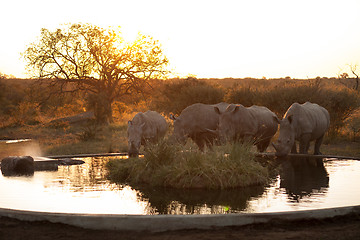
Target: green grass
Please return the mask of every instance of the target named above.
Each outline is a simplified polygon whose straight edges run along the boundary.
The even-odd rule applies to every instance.
[[[251,146],[239,144],[220,146],[215,146],[213,150],[209,150],[204,153],[190,148],[184,149],[183,146],[169,144],[164,140],[145,149],[144,154],[144,158],[118,159],[110,161],[107,165],[109,172],[109,176],[113,181],[121,183],[131,183],[138,184],[145,183],[154,186],[161,186],[179,188],[198,188],[219,189],[243,187],[264,184],[269,180],[269,174],[267,168],[262,166],[256,161],[254,156],[250,150]]]

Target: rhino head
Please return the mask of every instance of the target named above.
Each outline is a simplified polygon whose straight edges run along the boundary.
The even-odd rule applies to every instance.
[[[276,118],[278,122],[280,125],[280,131],[278,139],[276,143],[272,143],[272,144],[276,151],[275,155],[279,157],[283,157],[288,155],[290,152],[295,142],[295,138],[296,130],[294,124],[293,116],[289,115],[291,116],[288,116],[282,120],[281,121]]]
[[[217,135],[221,144],[225,144],[227,141],[231,141],[236,140],[236,136],[235,125],[233,121],[234,115],[238,113],[240,108],[240,106],[231,105],[226,108],[226,111],[222,113],[218,107],[214,107],[215,112],[219,115],[219,121],[218,126],[216,132],[213,133]]]
[[[177,142],[181,144],[185,145],[187,141],[188,136],[189,137],[185,130],[183,119],[178,118],[180,117],[175,117],[175,116],[171,114],[170,117],[171,121],[172,119],[174,123],[174,130],[171,139],[172,142]]]
[[[141,145],[142,137],[143,133],[143,129],[145,125],[145,123],[140,124],[136,124],[131,121],[128,121],[128,128],[127,132],[128,138],[128,151],[129,157],[136,157],[138,156]]]

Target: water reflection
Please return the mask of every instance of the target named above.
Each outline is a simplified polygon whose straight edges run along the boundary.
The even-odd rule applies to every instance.
[[[309,160],[295,160],[283,162],[279,167],[279,173],[268,186],[255,186],[244,188],[225,190],[216,190],[156,188],[144,186],[132,186],[113,183],[106,179],[107,172],[104,166],[109,158],[98,158],[84,158],[85,165],[59,166],[59,171],[35,171],[34,175],[29,177],[6,177],[0,174],[0,207],[28,210],[59,212],[89,213],[126,214],[222,214],[245,212],[263,212],[311,209],[353,205],[359,204],[360,194],[356,185],[360,178],[360,161],[326,161],[324,165],[321,160],[317,161]]]
[[[280,188],[285,188],[291,202],[298,202],[305,197],[311,197],[312,194],[326,193],[329,185],[329,176],[325,168],[323,163],[323,159],[315,158],[293,158],[290,160],[282,162],[280,176],[281,177]]]
[[[106,179],[106,169],[103,165],[107,162],[106,158],[95,157],[93,158],[88,158],[82,159],[86,162],[86,166],[80,165],[75,165],[65,166],[59,167],[57,178],[50,184],[55,184],[61,187],[70,188],[76,192],[87,191],[97,191],[108,188],[111,186]]]
[[[147,198],[153,207],[161,214],[214,214],[235,213],[243,211],[247,208],[247,201],[251,198],[260,196],[264,192],[265,186],[254,186],[243,188],[224,190],[187,189],[159,188],[151,188],[144,186],[135,188],[143,193],[142,197]]]

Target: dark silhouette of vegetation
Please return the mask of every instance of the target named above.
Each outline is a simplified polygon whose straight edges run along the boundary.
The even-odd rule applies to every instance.
[[[132,43],[125,42],[121,37],[121,33],[117,29],[103,28],[89,24],[69,24],[60,29],[53,31],[44,28],[41,31],[40,40],[31,44],[23,54],[29,68],[41,82],[45,84],[50,89],[49,96],[58,93],[70,93],[84,91],[92,95],[92,99],[96,98],[97,104],[92,101],[94,108],[98,108],[103,105],[101,120],[107,122],[112,122],[112,103],[117,99],[121,99],[124,95],[142,92],[151,79],[161,77],[166,72],[164,68],[168,62],[167,58],[163,54],[159,42],[154,40],[150,37],[141,35]],[[95,116],[100,117],[100,113]]]
[[[151,106],[161,112],[169,113],[180,114],[183,109],[192,104],[196,103],[215,104],[223,101],[224,94],[224,90],[218,87],[208,84],[204,81],[200,81],[194,78],[188,78],[186,79],[178,79],[171,81],[166,81],[163,85],[159,86],[156,92]]]

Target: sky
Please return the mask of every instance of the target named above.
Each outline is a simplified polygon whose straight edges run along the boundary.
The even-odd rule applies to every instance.
[[[201,78],[241,78],[246,77],[263,78],[261,77],[274,78],[289,76],[293,78],[335,77],[344,72],[349,72],[348,65],[360,65],[360,0],[354,0],[223,0],[216,1],[186,0],[143,0],[124,1],[120,0],[63,0],[59,1],[37,0],[13,0],[1,2],[0,27],[1,32],[0,43],[0,73],[26,78],[25,63],[20,54],[25,51],[27,45],[36,41],[42,27],[53,31],[65,23],[89,23],[103,27],[114,26],[121,26],[124,38],[129,40],[134,39],[138,32],[151,36],[161,42],[165,54],[169,59],[171,69],[174,75],[182,77],[192,75]]]

